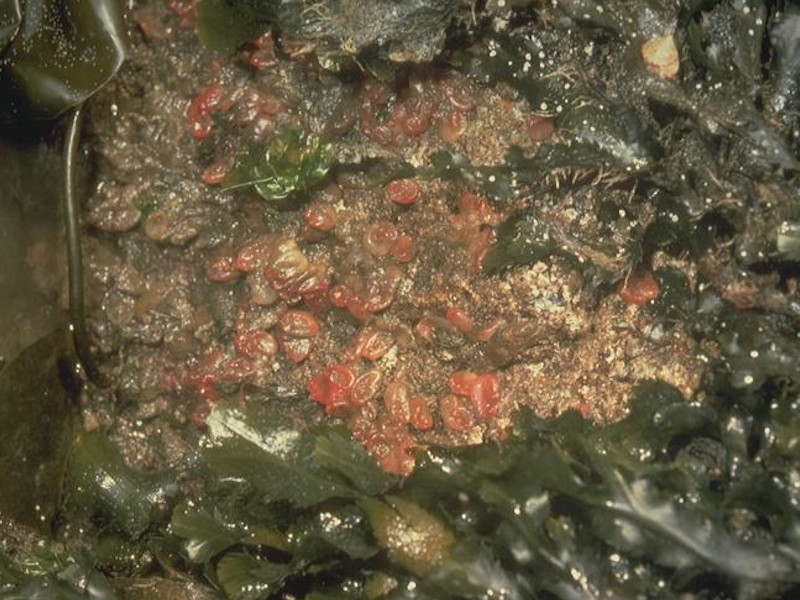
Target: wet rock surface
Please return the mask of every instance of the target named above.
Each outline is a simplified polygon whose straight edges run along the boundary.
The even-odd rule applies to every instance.
[[[517,407],[528,406],[549,417],[571,408],[600,420],[621,418],[631,389],[640,381],[659,378],[691,394],[702,366],[682,328],[632,306],[608,290],[597,294],[573,262],[541,256],[543,260],[490,277],[481,272],[481,262],[494,241],[498,224],[523,210],[535,216],[575,248],[584,240],[601,240],[608,229],[596,216],[599,203],[630,204],[630,191],[607,186],[604,192],[565,183],[585,176],[555,170],[550,191],[516,194],[497,202],[470,182],[420,177],[379,184],[380,164],[404,162],[424,169],[439,151],[462,152],[473,165],[501,166],[511,144],[532,152],[552,138],[570,139],[554,117],[542,117],[506,84],[484,89],[457,71],[410,66],[395,85],[387,85],[366,72],[352,79],[332,77],[308,51],[300,52],[286,40],[261,39],[254,47],[227,59],[200,46],[191,27],[160,3],[142,6],[147,19],[133,26],[131,57],[120,77],[91,102],[91,136],[99,157],[98,179],[87,222],[109,234],[88,242],[93,308],[90,316],[125,408],[107,408],[132,436],[136,431],[135,407],[158,398],[170,407],[154,418],[165,431],[202,426],[205,414],[221,397],[293,397],[300,405],[329,365],[346,365],[348,378],[377,373],[369,399],[351,403],[348,387],[337,401],[320,391],[315,398],[332,418],[347,422],[383,464],[406,471],[414,462],[405,457],[411,443],[473,443],[502,433]],[[254,192],[226,191],[225,177],[243,151],[278,138],[288,126],[325,136],[340,161],[364,156],[354,167],[335,168],[322,183],[283,206],[260,199]],[[497,409],[482,419],[468,389],[462,393],[471,427],[448,427],[449,375],[461,371],[492,374],[497,380]],[[628,236],[634,224],[621,207],[609,246]],[[141,466],[153,466],[170,458],[162,451],[126,453]],[[432,427],[416,427],[407,414],[409,400],[430,413]],[[312,331],[288,334],[280,323],[289,318],[314,319]],[[369,335],[380,335],[381,351],[358,349]],[[583,254],[602,263],[603,253],[582,245]],[[390,391],[403,384],[400,412]],[[155,19],[168,34],[165,40],[150,30]],[[644,334],[656,326],[665,332],[658,338]],[[615,269],[624,269],[624,261],[605,259]],[[390,438],[379,432],[392,423]]]

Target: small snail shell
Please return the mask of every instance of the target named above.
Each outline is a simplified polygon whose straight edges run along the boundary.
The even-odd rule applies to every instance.
[[[652,39],[646,42],[641,48],[641,52],[644,62],[651,73],[663,79],[672,79],[676,77],[679,71],[680,61],[678,50],[672,35],[666,34]]]

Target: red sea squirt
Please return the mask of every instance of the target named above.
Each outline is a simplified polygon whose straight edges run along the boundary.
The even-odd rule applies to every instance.
[[[382,469],[388,473],[400,475],[407,475],[413,470],[414,458],[409,452],[415,447],[413,438],[409,432],[407,426],[387,421],[382,421],[369,429],[364,440],[365,447],[378,462]]]
[[[326,366],[324,370],[311,378],[308,384],[308,389],[311,399],[325,407],[326,413],[333,414],[340,412],[347,406],[350,392],[355,380],[354,373],[350,367],[343,364],[334,363]]]
[[[350,291],[345,285],[334,285],[329,292],[328,297],[332,305],[341,308],[345,308],[351,295]]]
[[[388,415],[391,421],[398,424],[409,424],[411,417],[409,402],[409,392],[408,385],[402,380],[397,380],[388,384],[384,394],[384,400]]]
[[[461,433],[469,431],[474,425],[474,418],[468,408],[464,406],[458,396],[452,394],[444,397],[440,401],[440,413],[445,426],[452,431]]]
[[[382,257],[389,253],[393,249],[398,237],[397,227],[385,221],[378,221],[367,226],[364,233],[363,240],[364,247],[373,255],[377,257]]]
[[[369,361],[375,361],[379,360],[391,349],[394,344],[394,338],[391,333],[370,327],[365,327],[357,336],[353,342],[352,347],[352,354]]]
[[[269,332],[256,329],[254,330],[246,330],[241,332],[237,332],[234,337],[234,349],[240,354],[253,359],[268,359],[273,357],[277,352],[278,348],[276,340]]]
[[[210,135],[213,125],[213,121],[211,115],[215,112],[223,108],[226,95],[215,76],[215,79],[209,87],[193,99],[187,110],[186,117],[190,132],[196,140],[202,140],[206,138]]]
[[[350,397],[351,403],[359,407],[364,405],[376,397],[380,390],[383,377],[380,370],[376,369],[370,369],[358,376],[355,380],[352,386]]]
[[[650,271],[634,271],[626,278],[621,287],[619,293],[620,297],[626,302],[640,306],[645,304],[649,301],[656,299],[660,294],[660,287],[656,279]]]
[[[407,206],[416,203],[419,199],[421,195],[421,189],[418,183],[411,179],[400,179],[388,183],[386,187],[386,193],[387,199],[396,204],[403,206]]]
[[[280,344],[288,360],[296,364],[303,362],[308,358],[313,348],[313,341],[319,333],[319,324],[315,317],[309,312],[300,310],[289,310],[281,316],[278,324]]]
[[[465,118],[463,113],[454,109],[447,115],[441,118],[438,123],[438,132],[441,139],[448,144],[452,144],[456,142],[463,132],[465,127]]]
[[[203,172],[201,176],[202,181],[208,185],[216,186],[221,184],[232,167],[231,159],[223,159],[209,165]]]
[[[180,17],[179,26],[185,28],[193,27],[195,25],[198,0],[169,0],[169,10]]]
[[[396,239],[390,251],[391,255],[400,263],[406,263],[412,261],[415,255],[417,250],[416,245],[410,236],[406,234],[401,234]]]
[[[477,375],[475,382],[470,391],[470,398],[475,413],[484,421],[488,421],[498,416],[500,399],[500,384],[497,375],[490,373]]]
[[[308,206],[304,214],[305,223],[311,228],[323,232],[327,232],[333,229],[337,223],[337,217],[336,212],[331,206],[320,203],[315,203]]]
[[[426,399],[420,396],[414,396],[409,400],[410,422],[413,428],[424,431],[429,430],[433,427],[433,417]]]
[[[234,257],[229,253],[220,250],[220,253],[213,257],[207,267],[206,273],[209,280],[213,282],[222,283],[228,283],[234,281],[239,278],[239,273],[235,267],[234,262]]]
[[[457,371],[452,373],[448,381],[448,384],[453,394],[469,396],[474,385],[477,379],[477,375],[470,371]]]
[[[274,236],[267,234],[259,237],[241,247],[237,254],[234,264],[237,269],[244,272],[249,272],[261,265],[267,260],[271,251],[274,240]]]
[[[319,334],[319,324],[315,317],[309,312],[301,310],[287,310],[281,317],[278,323],[279,330],[282,337],[313,339]]]
[[[446,312],[446,319],[458,330],[463,333],[468,333],[472,331],[474,324],[470,316],[464,311],[456,307],[450,306]]]

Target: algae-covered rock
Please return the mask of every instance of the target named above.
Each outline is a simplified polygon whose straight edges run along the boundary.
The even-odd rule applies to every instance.
[[[242,43],[252,39],[256,32],[275,26],[286,35],[309,41],[323,51],[353,55],[369,50],[376,50],[392,61],[426,62],[432,60],[444,47],[448,27],[459,12],[470,4],[455,0],[405,0],[401,2],[389,0],[283,0],[279,2],[265,3],[254,0],[203,0],[199,9],[199,35],[209,47],[225,52],[231,52]]]

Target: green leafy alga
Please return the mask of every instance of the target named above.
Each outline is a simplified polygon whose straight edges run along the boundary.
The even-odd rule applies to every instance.
[[[329,147],[318,136],[308,135],[296,129],[284,129],[277,132],[265,148],[251,147],[249,151],[241,155],[235,167],[226,177],[223,183],[225,190],[239,190],[252,189],[262,198],[269,201],[286,200],[315,186],[324,179],[330,168],[330,158]]]

